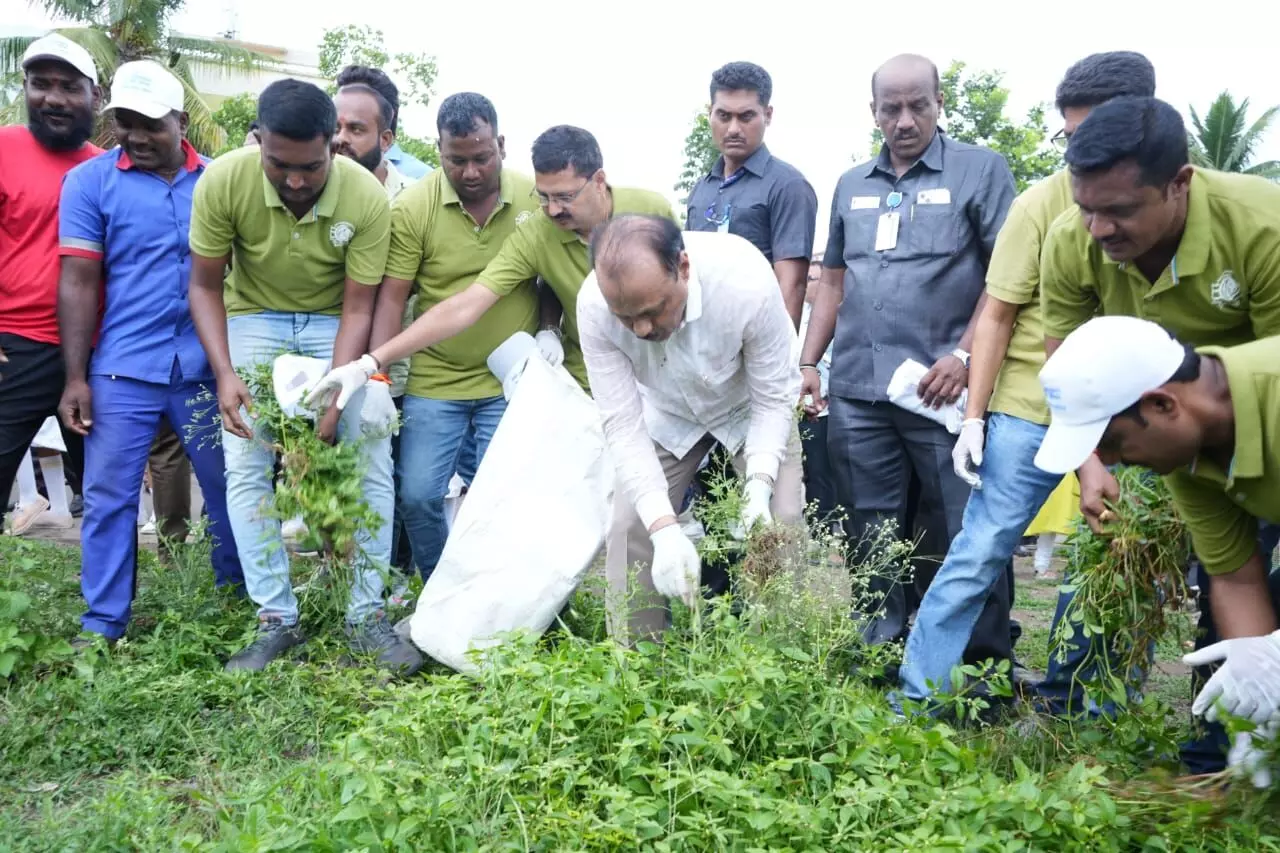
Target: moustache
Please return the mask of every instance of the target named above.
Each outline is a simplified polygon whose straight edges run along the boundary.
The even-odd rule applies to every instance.
[[[741,137],[731,136],[733,137],[725,137],[725,144],[731,144],[729,143],[740,144],[745,144],[745,139]]]

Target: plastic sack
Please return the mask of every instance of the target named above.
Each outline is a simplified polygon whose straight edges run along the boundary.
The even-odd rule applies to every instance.
[[[917,387],[920,381],[928,372],[928,368],[913,359],[907,359],[895,371],[888,384],[887,393],[889,401],[902,408],[941,424],[953,435],[958,435],[964,420],[964,415],[967,398],[967,390],[962,391],[959,397],[953,405],[936,409],[925,405],[918,395]]]
[[[547,629],[582,580],[603,543],[612,515],[612,493],[615,471],[608,457],[598,408],[563,368],[553,368],[536,354],[531,336],[519,332],[505,351],[490,357],[490,369],[503,381],[509,404],[458,512],[437,566],[418,600],[408,628],[411,641],[426,654],[461,673],[475,674],[479,667],[469,652],[496,646],[504,633],[522,629],[540,633]]]
[[[67,450],[58,420],[54,416],[49,416],[44,421],[31,443],[31,447],[36,448],[54,450],[64,454]]]
[[[303,397],[328,373],[330,361],[293,354],[283,354],[274,359],[272,372],[273,388],[276,399],[284,413],[290,416],[301,415],[314,421],[315,412],[302,405]]]

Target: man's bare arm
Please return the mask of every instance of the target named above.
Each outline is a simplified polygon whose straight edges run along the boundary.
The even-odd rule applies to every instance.
[[[438,303],[422,314],[404,331],[379,346],[370,353],[383,368],[411,354],[435,345],[456,335],[468,328],[487,312],[501,298],[481,282],[475,282],[464,290]],[[351,360],[358,357],[358,352]]]
[[[223,294],[224,283],[223,278],[230,256],[204,257],[193,252],[189,285],[189,306],[195,328],[215,377],[219,379],[234,372],[230,358],[227,329],[227,319]]]
[[[373,316],[369,342],[370,349],[376,348],[391,340],[403,330],[403,318],[405,306],[412,292],[413,282],[407,280],[386,276],[378,290]],[[334,364],[346,363],[335,359]]]
[[[1266,568],[1262,555],[1257,550],[1241,568],[1233,572],[1213,576],[1213,590],[1210,600],[1215,625],[1221,639],[1266,635],[1276,630],[1277,624],[1275,615],[1270,605]]]
[[[798,331],[800,327],[807,288],[809,261],[804,258],[793,258],[773,263],[773,268],[787,311],[791,318],[794,328]]]
[[[68,383],[85,381],[94,333],[98,323],[103,266],[102,259],[65,255],[60,258],[60,272],[57,303],[57,312],[61,347]]]
[[[965,417],[978,419],[984,418],[997,377],[1004,361],[1017,317],[1022,307],[988,295],[979,316],[973,339],[968,384],[968,392]]]

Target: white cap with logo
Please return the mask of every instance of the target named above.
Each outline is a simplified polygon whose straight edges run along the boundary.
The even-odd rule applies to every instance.
[[[1177,372],[1184,359],[1186,349],[1165,330],[1153,322],[1129,316],[1105,316],[1093,318],[1068,335],[1038,374],[1051,412],[1052,421],[1034,461],[1037,467],[1049,473],[1064,474],[1078,469],[1096,449],[1112,418],[1137,402],[1146,393],[1162,386]]]
[[[96,86],[98,82],[95,64],[87,50],[59,33],[54,32],[37,39],[30,44],[24,53],[22,61],[22,67],[24,71],[31,65],[40,61],[52,61],[61,62],[69,65],[86,77]]]
[[[139,113],[149,118],[159,119],[174,111],[181,112],[185,110],[185,90],[180,80],[157,62],[150,60],[139,60],[120,65],[112,82],[109,103],[103,110],[123,109]]]

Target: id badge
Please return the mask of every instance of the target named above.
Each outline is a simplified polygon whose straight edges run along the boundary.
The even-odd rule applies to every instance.
[[[900,221],[900,214],[896,211],[890,211],[879,216],[875,240],[874,250],[880,252],[894,249],[897,243]]]

